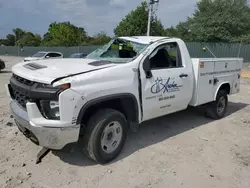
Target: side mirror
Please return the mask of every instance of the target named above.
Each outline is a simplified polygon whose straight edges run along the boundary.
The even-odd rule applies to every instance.
[[[145,72],[146,76],[146,78],[152,78],[152,74],[150,64],[150,60],[148,56],[143,63],[143,68]]]
[[[49,58],[49,56],[45,56],[45,58]]]

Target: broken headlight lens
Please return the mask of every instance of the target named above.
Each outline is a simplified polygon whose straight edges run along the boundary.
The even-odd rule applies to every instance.
[[[60,117],[59,102],[57,101],[41,100],[40,103],[41,112],[44,117],[48,119],[55,120],[60,120]]]

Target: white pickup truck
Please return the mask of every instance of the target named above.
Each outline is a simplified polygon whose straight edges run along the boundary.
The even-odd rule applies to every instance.
[[[6,88],[10,99],[10,107],[16,123],[20,131],[32,141],[42,147],[57,150],[64,148],[68,144],[77,142],[80,136],[83,136],[83,150],[90,159],[102,164],[111,161],[120,153],[124,146],[129,128],[135,131],[142,122],[172,113],[183,110],[190,106],[205,106],[205,115],[214,119],[219,119],[223,117],[226,111],[228,102],[228,95],[237,93],[240,89],[240,74],[242,67],[243,59],[235,58],[217,58],[207,59],[199,58],[191,59],[185,43],[181,39],[162,37],[142,37],[121,37],[113,39],[107,44],[91,53],[84,59],[62,59],[33,61],[17,64],[12,68],[13,74]]]

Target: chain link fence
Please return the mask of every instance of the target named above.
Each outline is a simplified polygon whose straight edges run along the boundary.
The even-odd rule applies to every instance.
[[[220,58],[223,57],[237,57],[244,58],[244,62],[250,62],[250,44],[239,44],[217,43],[203,43],[191,42],[187,42],[186,44],[188,48],[190,54],[192,58],[209,58],[214,56],[207,50],[208,51],[202,51],[203,47],[208,47],[216,57]],[[87,54],[93,51],[99,47],[100,46],[90,46],[68,47],[25,47],[21,48],[16,46],[12,47],[8,46],[0,46],[0,55],[19,56],[25,57],[26,56],[30,56],[37,52],[38,51],[57,51],[63,53],[64,57],[68,58],[71,54],[80,52],[83,53],[87,53]]]
[[[206,51],[202,51],[203,47],[208,47],[215,56],[219,58],[232,58],[239,57],[244,59],[244,62],[250,62],[250,44],[238,44],[218,43],[205,43],[189,42],[191,43],[186,43],[187,46],[191,57],[194,58],[200,57],[207,58],[212,58],[213,56],[208,50]]]

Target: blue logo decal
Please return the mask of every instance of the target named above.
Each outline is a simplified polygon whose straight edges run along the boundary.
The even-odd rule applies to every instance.
[[[179,91],[179,88],[183,86],[176,85],[175,81],[170,82],[170,76],[167,80],[163,80],[160,76],[159,78],[157,77],[156,81],[155,79],[155,83],[156,84],[152,85],[151,89],[151,93],[155,94],[159,93],[163,91],[163,93],[168,92],[174,92]]]

